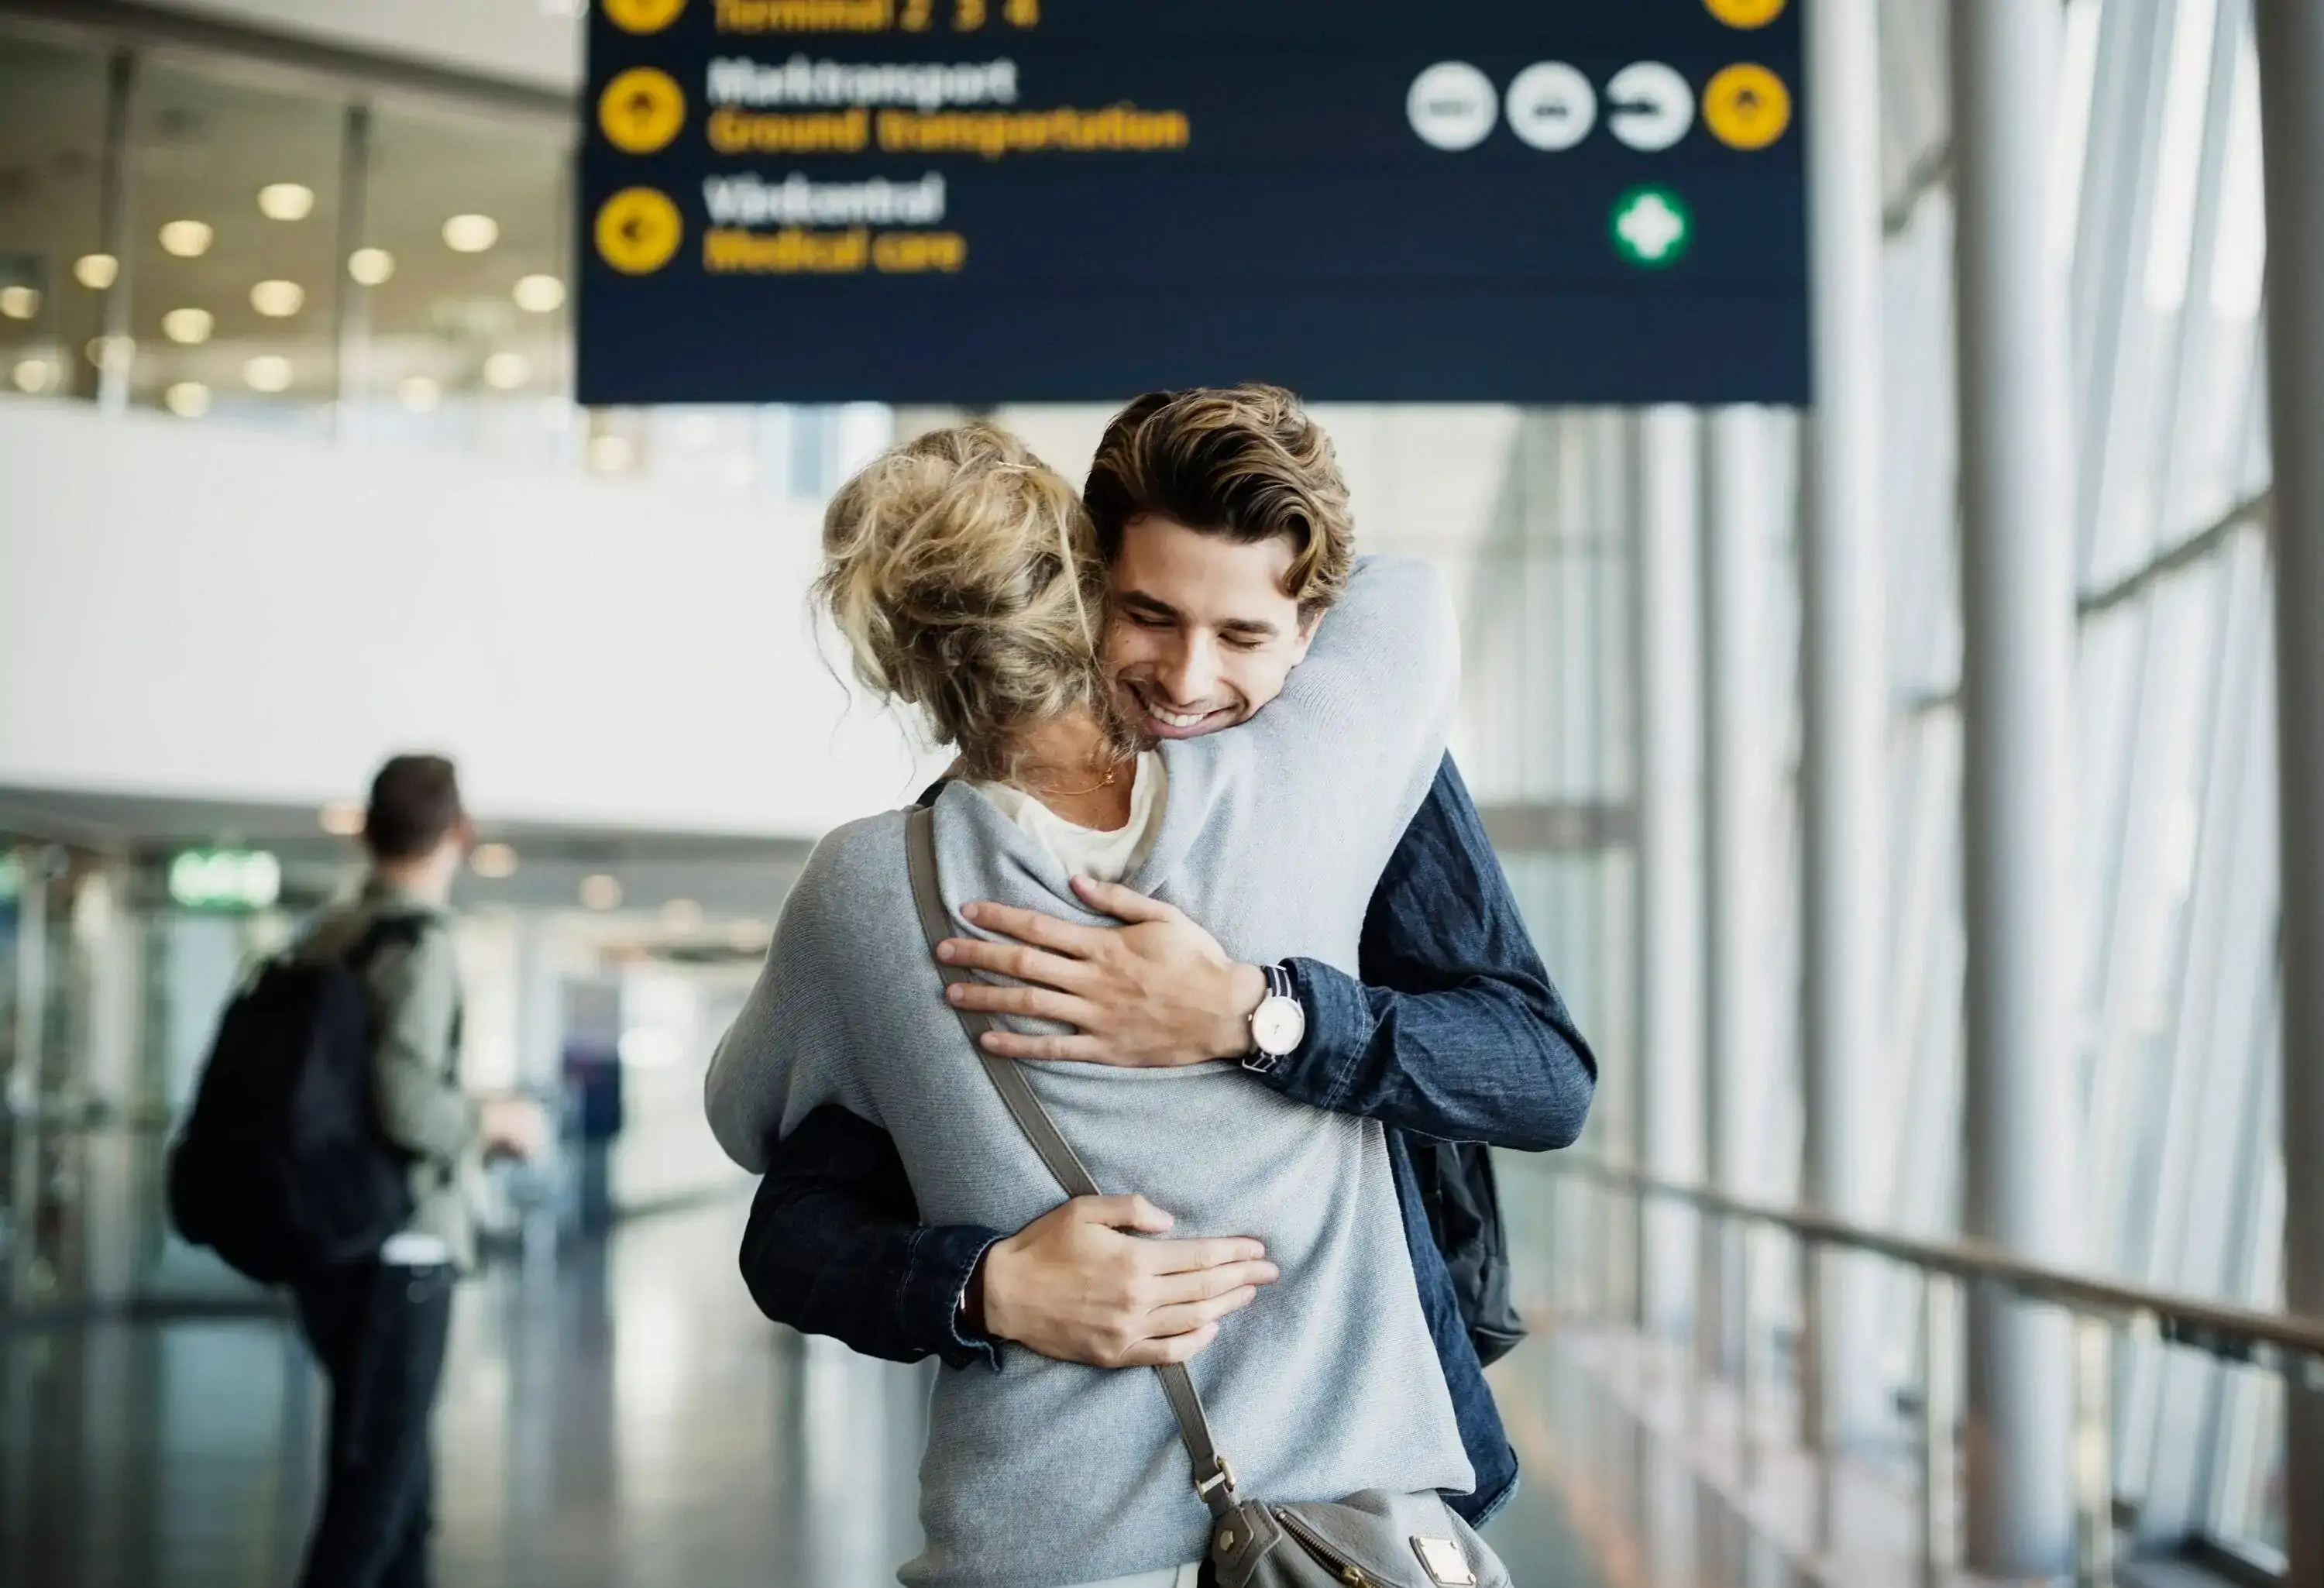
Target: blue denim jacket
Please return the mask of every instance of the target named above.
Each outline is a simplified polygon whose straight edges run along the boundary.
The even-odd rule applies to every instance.
[[[1359,981],[1316,961],[1288,962],[1308,1019],[1304,1042],[1262,1078],[1297,1102],[1385,1122],[1413,1269],[1478,1487],[1450,1503],[1469,1521],[1482,1522],[1515,1491],[1517,1465],[1458,1307],[1450,1274],[1432,1233],[1415,1140],[1479,1141],[1525,1151],[1563,1148],[1579,1136],[1594,1091],[1598,1066],[1535,950],[1478,813],[1449,755],[1374,891],[1360,942]],[[762,1312],[802,1332],[827,1334],[866,1354],[908,1362],[934,1354],[954,1368],[998,1361],[996,1343],[964,1330],[959,1307],[979,1258],[1006,1231],[921,1224],[904,1167],[887,1134],[836,1106],[824,1106],[773,1147],[742,1245],[742,1272]]]

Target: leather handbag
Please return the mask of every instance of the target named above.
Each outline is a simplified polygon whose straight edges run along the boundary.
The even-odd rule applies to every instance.
[[[1273,1503],[1240,1492],[1231,1464],[1215,1444],[1203,1403],[1185,1366],[1165,1363],[1155,1368],[1192,1465],[1192,1484],[1213,1515],[1204,1580],[1231,1588],[1514,1588],[1505,1565],[1434,1492],[1360,1491],[1337,1500]],[[1097,1196],[1101,1189],[1060,1131],[1016,1061],[986,1052],[977,1039],[996,1024],[989,1016],[956,1010],[972,1044],[1007,1108],[1067,1196]],[[907,853],[914,897],[931,950],[954,933],[939,887],[933,810],[917,806],[907,812]],[[946,983],[968,980],[968,972],[937,963]]]

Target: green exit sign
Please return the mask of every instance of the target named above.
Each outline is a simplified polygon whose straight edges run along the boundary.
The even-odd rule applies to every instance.
[[[170,896],[180,906],[191,909],[255,910],[272,907],[281,896],[281,872],[277,856],[263,851],[208,849],[182,852],[171,861],[168,879]]]

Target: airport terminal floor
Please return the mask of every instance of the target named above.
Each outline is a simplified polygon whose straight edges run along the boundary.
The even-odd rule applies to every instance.
[[[461,1296],[438,1422],[438,1581],[525,1588],[642,1588],[730,1583],[779,1588],[878,1588],[914,1547],[913,1485],[926,1371],[878,1362],[764,1322],[733,1269],[744,1205],[724,1199],[627,1222],[608,1237],[493,1267]],[[291,1580],[311,1513],[323,1407],[321,1382],[286,1319],[196,1315],[16,1333],[1,1343],[0,1556],[13,1588],[233,1588]],[[1536,1340],[1510,1360],[1500,1390],[1528,1464],[1521,1494],[1489,1530],[1522,1583],[1591,1588],[1618,1583],[1602,1563],[1640,1547],[1620,1518],[1591,1512],[1588,1536],[1578,1528],[1544,1399],[1550,1343]]]

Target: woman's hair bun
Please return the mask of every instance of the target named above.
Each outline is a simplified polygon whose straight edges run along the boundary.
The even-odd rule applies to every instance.
[[[1008,431],[982,422],[929,432],[883,453],[843,485],[826,511],[823,539],[825,567],[815,591],[849,646],[854,674],[870,690],[921,707],[937,741],[956,748],[971,778],[1005,779],[1021,733],[1081,706],[1111,716],[1097,654],[1104,577],[1090,521],[1072,486]]]

